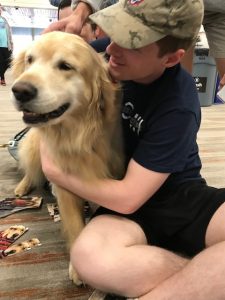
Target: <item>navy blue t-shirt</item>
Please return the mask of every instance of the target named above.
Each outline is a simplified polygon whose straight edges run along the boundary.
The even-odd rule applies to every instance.
[[[179,64],[171,68],[166,69],[163,75],[157,80],[150,84],[145,85],[130,81],[123,82],[123,96],[122,119],[125,149],[127,164],[132,157],[138,164],[148,169],[156,172],[167,173],[171,173],[164,185],[171,184],[176,185],[189,180],[201,179],[200,171],[201,167],[201,162],[199,157],[198,146],[196,141],[201,119],[201,111],[197,92],[193,78]]]

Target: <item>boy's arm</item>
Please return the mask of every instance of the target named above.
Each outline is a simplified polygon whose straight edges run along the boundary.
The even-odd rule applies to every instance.
[[[42,144],[41,149],[42,167],[44,172],[49,180],[77,195],[85,199],[89,200],[114,211],[125,214],[129,214],[134,212],[144,204],[162,185],[169,176],[167,173],[160,173],[149,170],[140,165],[131,158],[126,174],[122,180],[104,179],[100,179],[93,182],[84,181],[73,175],[63,173],[51,160],[48,154],[48,150],[44,144]]]

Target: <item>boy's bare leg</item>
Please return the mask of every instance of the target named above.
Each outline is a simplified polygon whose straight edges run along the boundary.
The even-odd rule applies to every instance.
[[[166,250],[156,247],[147,245],[147,241],[143,232],[139,225],[125,218],[107,215],[102,215],[94,219],[85,227],[75,243],[71,252],[71,261],[82,281],[100,290],[130,297],[135,297],[145,294],[160,283],[180,270],[188,261],[188,260]]]
[[[153,290],[144,296],[139,298],[139,300],[193,300],[191,299],[200,300],[221,300],[225,299],[225,286],[224,282],[225,266],[225,260],[224,256],[225,250],[225,242],[221,242],[205,250],[198,255],[180,271],[162,283]]]
[[[223,204],[214,215],[208,227],[206,234],[206,244],[208,248],[200,253],[196,256],[178,272],[163,282],[150,292],[144,296],[139,298],[141,300],[192,300],[192,299],[199,300],[221,300],[225,299],[225,286],[224,282],[225,266],[225,217],[225,204]]]

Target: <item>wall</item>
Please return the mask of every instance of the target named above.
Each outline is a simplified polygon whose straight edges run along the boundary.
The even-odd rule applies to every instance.
[[[33,40],[37,39],[43,30],[44,29],[38,28],[28,28],[12,27],[13,40],[14,46],[14,50],[13,52],[15,56],[19,51],[20,51],[28,46],[32,41]]]
[[[21,7],[41,8],[53,8],[51,4],[50,5],[49,0],[1,0],[0,2],[2,6],[6,6]]]

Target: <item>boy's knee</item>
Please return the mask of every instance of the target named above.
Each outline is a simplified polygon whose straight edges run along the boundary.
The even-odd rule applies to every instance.
[[[100,282],[105,273],[108,266],[108,262],[107,256],[105,252],[106,248],[103,252],[98,243],[90,239],[85,239],[79,238],[73,245],[71,249],[70,258],[73,267],[76,271],[82,281],[86,283],[94,286]]]

